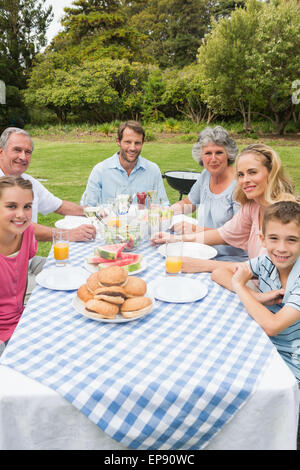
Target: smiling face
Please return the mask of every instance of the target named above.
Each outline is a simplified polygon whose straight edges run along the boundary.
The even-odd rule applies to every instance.
[[[280,220],[272,219],[266,223],[265,233],[262,237],[262,241],[268,252],[268,254],[274,264],[280,272],[290,272],[300,254],[300,227],[294,220],[286,224],[281,223]]]
[[[202,147],[202,152],[201,157],[203,164],[204,168],[208,171],[213,175],[218,175],[223,173],[227,169],[228,165],[228,157],[224,147],[211,143]]]
[[[137,133],[132,129],[128,127],[124,129],[122,138],[120,141],[118,138],[117,142],[120,148],[119,157],[121,165],[125,168],[129,167],[133,167],[135,166],[143,145],[143,135]]]
[[[265,193],[268,183],[269,171],[264,165],[261,157],[255,154],[249,154],[251,153],[240,156],[237,162],[237,171],[238,183],[240,187],[246,196],[250,200],[254,200],[258,203],[264,205],[265,203]]]
[[[15,186],[2,189],[0,197],[0,230],[3,232],[18,235],[22,234],[29,225],[31,223],[33,195],[31,190],[21,188],[17,186]]]
[[[23,134],[12,133],[7,141],[7,145],[5,149],[0,147],[0,166],[5,176],[21,176],[27,169],[29,165],[31,160],[32,150],[32,146],[31,139],[27,136]]]

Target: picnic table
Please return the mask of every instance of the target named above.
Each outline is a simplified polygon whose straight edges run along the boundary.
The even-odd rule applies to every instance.
[[[236,295],[211,281],[209,273],[181,275],[195,280],[207,288],[207,295],[195,302],[175,303],[155,300],[154,309],[142,318],[124,323],[107,323],[87,318],[74,309],[75,291],[52,290],[37,285],[17,327],[0,361],[0,449],[127,449],[150,450],[247,449],[296,449],[299,392],[296,380],[264,332],[248,315]],[[164,274],[164,259],[156,248],[145,242],[137,250],[144,255],[145,269],[137,274],[150,284]],[[93,251],[98,241],[89,243],[70,243],[70,264],[86,268],[84,261]],[[55,264],[51,250],[44,269],[49,269]]]

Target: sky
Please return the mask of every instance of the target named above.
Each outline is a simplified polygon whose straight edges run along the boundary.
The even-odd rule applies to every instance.
[[[54,36],[56,36],[60,30],[61,29],[60,20],[64,14],[64,7],[68,7],[72,5],[73,1],[74,0],[47,0],[45,4],[45,6],[50,6],[51,4],[53,8],[54,18],[49,28],[48,27],[47,35],[48,43],[50,43]]]

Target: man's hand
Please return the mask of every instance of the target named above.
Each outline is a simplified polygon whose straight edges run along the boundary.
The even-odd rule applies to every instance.
[[[96,229],[93,225],[83,224],[76,228],[69,230],[69,239],[71,242],[84,241],[90,241],[96,238]]]

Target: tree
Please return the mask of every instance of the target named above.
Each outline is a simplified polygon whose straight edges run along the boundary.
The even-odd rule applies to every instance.
[[[46,32],[49,25],[53,18],[52,7],[45,8],[45,0],[0,0],[0,33],[1,37],[0,50],[0,74],[6,76],[8,84],[17,86],[19,88],[25,88],[26,77],[32,65],[33,60],[36,55],[46,43]],[[3,62],[6,69],[6,71],[3,70]]]
[[[251,107],[257,104],[258,98],[257,93],[258,87],[254,88],[253,84],[256,79],[255,70],[249,67],[249,58],[256,46],[257,41],[256,36],[262,4],[254,0],[250,0],[247,4],[245,9],[238,8],[232,14],[231,18],[226,18],[213,23],[212,31],[206,38],[205,43],[200,47],[198,57],[199,67],[203,88],[203,99],[209,108],[216,113],[227,115],[233,115],[240,111],[243,117],[245,130],[251,130]]]
[[[199,72],[202,78],[204,100],[211,109],[218,113],[232,114],[239,110],[243,117],[245,130],[251,130],[251,118],[254,113],[269,117],[277,127],[278,132],[282,133],[295,108],[291,98],[293,81],[299,77],[300,71],[300,10],[296,0],[276,0],[266,3],[255,0],[248,0],[245,9],[236,9],[229,18],[215,22],[212,31],[206,38],[205,44],[200,47],[198,56],[199,66]]]
[[[55,39],[52,44],[52,49],[58,51],[64,50],[69,54],[72,50],[78,61],[85,61],[88,56],[91,60],[95,60],[105,57],[117,59],[125,58],[131,61],[136,61],[141,59],[151,61],[150,57],[145,56],[143,47],[144,43],[144,35],[138,32],[135,28],[128,26],[126,17],[122,10],[122,2],[111,0],[107,1],[99,0],[75,0],[72,7],[64,9],[65,13],[62,22],[64,29]]]
[[[260,19],[260,27],[256,33],[257,45],[252,54],[250,67],[254,70],[259,82],[259,89],[263,99],[263,106],[269,113],[261,112],[265,117],[270,118],[273,123],[276,127],[279,134],[283,134],[286,126],[291,118],[296,107],[296,103],[292,102],[292,85],[295,80],[299,79],[300,75],[300,10],[299,5],[296,0],[280,0],[271,2],[269,5],[265,5],[261,12]]]
[[[147,82],[144,83],[143,90],[143,95],[142,114],[143,118],[147,121],[159,121],[165,118],[162,110],[164,103],[162,97],[165,90],[165,84],[164,84],[161,71],[155,68],[149,76]]]
[[[202,98],[203,88],[199,73],[199,67],[196,65],[189,65],[179,71],[176,70],[166,71],[164,75],[165,83],[165,91],[162,98],[165,105],[170,105],[175,109],[175,113],[185,117],[198,124],[203,121],[210,122],[213,117],[213,113],[208,109]]]
[[[59,66],[60,57],[56,52],[47,55],[47,60],[42,60],[38,66],[34,68],[28,83],[28,88],[25,92],[25,101],[28,106],[35,105],[44,106],[54,110],[60,123],[66,122],[68,113],[73,112],[78,115],[82,113],[89,114],[89,121],[105,122],[126,116],[127,112],[131,116],[140,111],[139,105],[139,99],[134,100],[134,96],[142,97],[142,85],[149,73],[146,65],[135,63],[130,64],[126,59],[118,60],[113,60],[105,58],[100,60],[82,62],[66,68]]]
[[[151,55],[162,68],[175,66],[180,67],[196,62],[196,55],[202,39],[208,30],[208,26],[210,22],[210,11],[211,3],[204,0],[150,0],[148,1],[138,0],[127,2],[127,14],[131,25],[135,27],[146,35],[147,39],[146,51]]]
[[[55,111],[60,122],[64,122],[71,111],[81,114],[89,112],[89,119],[103,122],[128,113],[132,116],[140,112],[141,100],[141,83],[147,79],[147,57],[144,53],[143,42],[144,36],[128,25],[124,13],[120,10],[121,2],[117,1],[87,0],[75,0],[71,8],[65,8],[65,15],[62,22],[65,29],[55,37],[51,44],[37,59],[28,83],[28,89],[25,93],[26,103],[46,106]]]
[[[233,11],[237,8],[245,8],[246,1],[242,0],[220,0],[216,2],[214,2],[212,9],[212,15],[216,21],[218,21],[223,18],[228,17],[230,17]]]

